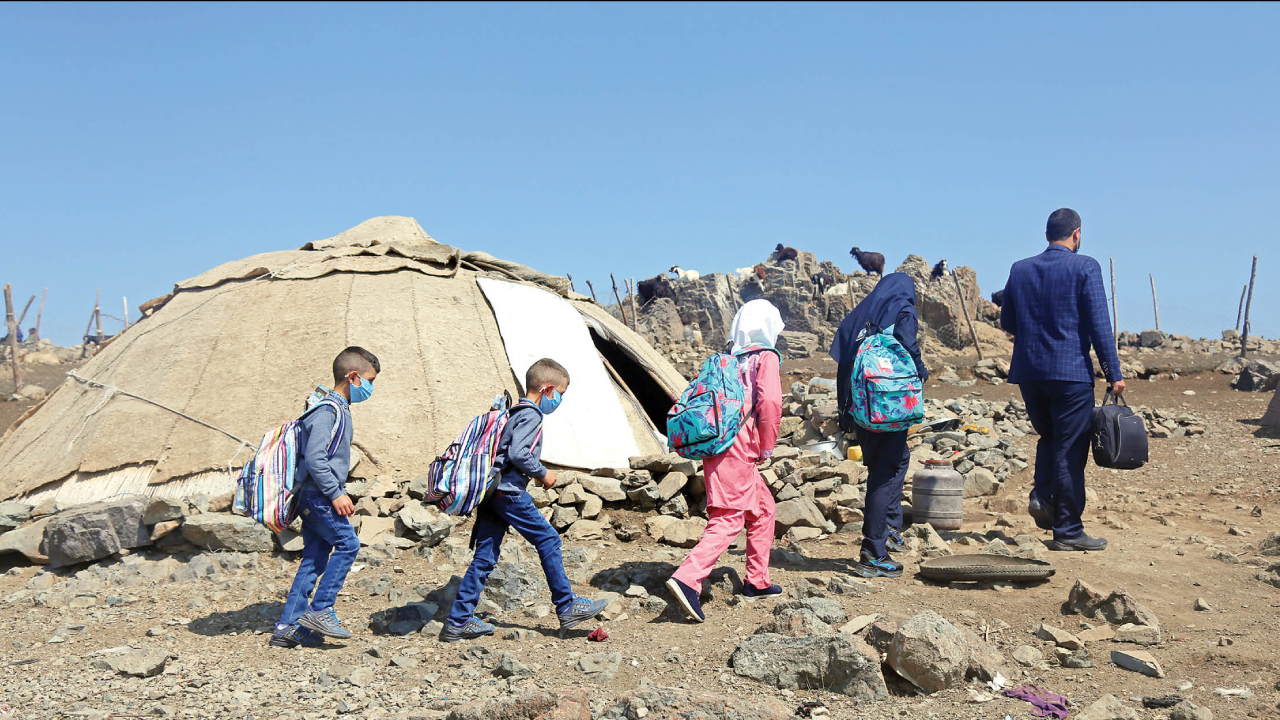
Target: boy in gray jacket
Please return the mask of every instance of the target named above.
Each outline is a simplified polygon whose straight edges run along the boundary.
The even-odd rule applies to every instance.
[[[321,636],[349,638],[352,633],[340,624],[333,606],[359,549],[360,543],[348,518],[354,511],[353,502],[346,492],[346,480],[350,467],[350,449],[353,433],[350,404],[369,399],[381,365],[375,355],[362,348],[353,346],[340,352],[333,363],[334,388],[322,402],[308,411],[299,422],[298,455],[294,490],[302,523],[303,550],[296,576],[269,644],[278,647],[313,646],[322,642]]]
[[[513,528],[536,548],[555,604],[561,630],[567,630],[598,615],[607,606],[604,600],[593,601],[575,596],[563,567],[560,536],[534,505],[526,488],[531,478],[549,489],[555,485],[556,473],[541,464],[543,417],[555,411],[569,385],[568,371],[554,360],[544,358],[533,364],[526,372],[525,383],[526,394],[512,410],[498,442],[497,453],[507,461],[494,492],[478,507],[473,532],[474,558],[463,578],[440,639],[446,643],[493,634],[494,626],[475,617],[474,612],[487,578],[495,567],[506,531]]]

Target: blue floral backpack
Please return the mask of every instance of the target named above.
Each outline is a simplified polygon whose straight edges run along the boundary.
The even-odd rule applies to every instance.
[[[891,432],[905,430],[923,419],[923,384],[911,356],[893,334],[894,326],[890,326],[877,333],[869,334],[869,328],[862,331],[858,338],[860,343],[851,377],[852,403],[849,411],[858,427],[875,432]]]

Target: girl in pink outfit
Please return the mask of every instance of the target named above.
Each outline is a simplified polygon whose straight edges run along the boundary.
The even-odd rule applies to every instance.
[[[779,431],[782,406],[779,353],[775,348],[776,340],[784,325],[778,310],[768,300],[758,299],[746,303],[736,314],[731,330],[732,352],[739,360],[739,373],[748,403],[747,417],[731,447],[723,453],[704,460],[708,523],[702,538],[666,585],[693,620],[705,621],[699,598],[703,582],[745,525],[747,533],[746,572],[743,595],[748,599],[781,595],[782,589],[771,583],[768,564],[774,536],[775,500],[757,468],[772,456]]]

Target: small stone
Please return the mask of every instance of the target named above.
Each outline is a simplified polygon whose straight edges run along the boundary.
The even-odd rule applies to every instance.
[[[1116,650],[1111,652],[1111,661],[1120,667],[1152,677],[1164,678],[1164,672],[1156,658],[1148,652],[1142,651],[1124,651]]]
[[[1141,716],[1136,709],[1126,706],[1121,700],[1107,693],[1081,712],[1075,715],[1076,720],[1140,720]]]
[[[1170,713],[1169,720],[1213,720],[1213,713],[1209,708],[1197,706],[1189,700],[1185,700],[1173,707]]]
[[[119,657],[115,665],[115,669],[122,674],[139,677],[152,677],[161,673],[165,668],[168,658],[168,653],[156,650],[134,650]]]
[[[852,635],[860,632],[876,621],[878,614],[865,615],[857,616],[839,628],[840,633]]]
[[[1128,642],[1143,645],[1155,645],[1160,643],[1162,639],[1160,629],[1144,625],[1138,625],[1131,623],[1127,623],[1115,629],[1115,642]]]
[[[585,655],[579,659],[576,666],[579,671],[587,675],[597,675],[606,680],[611,680],[621,665],[622,657],[621,653],[613,653],[611,654],[597,654]]]
[[[1035,634],[1040,638],[1054,642],[1058,646],[1071,650],[1076,650],[1082,647],[1080,639],[1068,632],[1059,628],[1045,624],[1041,624]]]
[[[1022,645],[1013,652],[1013,659],[1021,665],[1028,667],[1037,667],[1043,660],[1043,654],[1037,649],[1028,645]]]
[[[1083,631],[1076,635],[1082,642],[1092,642],[1108,640],[1115,637],[1115,631],[1108,625],[1103,625],[1098,627]]]
[[[1203,598],[1196,598],[1194,605],[1194,610],[1207,612],[1213,609],[1211,605]]]

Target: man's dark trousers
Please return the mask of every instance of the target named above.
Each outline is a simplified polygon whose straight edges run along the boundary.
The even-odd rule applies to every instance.
[[[877,559],[885,557],[887,532],[891,528],[900,531],[903,523],[902,512],[902,496],[906,475],[910,467],[910,452],[907,446],[907,430],[881,433],[859,428],[858,439],[868,471],[863,525],[864,535],[862,549]]]
[[[1085,505],[1085,480],[1084,473],[1089,451],[1094,396],[1092,383],[1064,381],[1021,382],[1020,386],[1031,424],[1039,435],[1035,462],[1033,498],[1037,498],[1054,516],[1053,532],[1055,541],[1080,537],[1084,531],[1081,518]]]

